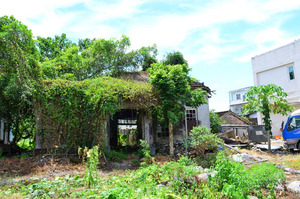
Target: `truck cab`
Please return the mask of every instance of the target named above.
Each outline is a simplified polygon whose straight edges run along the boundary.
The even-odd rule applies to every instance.
[[[300,149],[300,110],[295,110],[288,118],[286,124],[283,130],[282,134],[284,141],[284,148],[286,148],[290,150],[299,149]]]

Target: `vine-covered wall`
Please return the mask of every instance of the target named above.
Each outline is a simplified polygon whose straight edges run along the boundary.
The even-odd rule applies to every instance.
[[[105,139],[104,122],[107,114],[112,115],[121,108],[125,101],[133,104],[137,107],[149,110],[157,103],[156,95],[152,88],[151,84],[144,82],[140,82],[114,78],[110,77],[100,77],[98,78],[81,81],[69,81],[60,79],[54,80],[44,80],[41,86],[42,89],[36,95],[35,105],[36,121],[37,125],[36,148],[54,148],[59,147],[68,151],[77,149],[78,146],[91,146],[99,144],[101,146],[105,146]]]

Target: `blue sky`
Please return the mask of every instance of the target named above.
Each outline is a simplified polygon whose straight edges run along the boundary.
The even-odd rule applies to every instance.
[[[162,1],[154,0],[112,0],[108,1],[90,0],[25,0],[11,0],[2,2],[0,8],[0,16],[7,15],[13,15],[19,20],[30,28],[35,36],[51,37],[64,33],[75,42],[80,38],[120,38],[121,34],[129,35],[133,49],[156,44],[159,50],[159,59],[163,58],[166,52],[181,51],[192,69],[191,75],[211,88],[216,93],[210,100],[210,108],[219,111],[229,110],[229,91],[253,85],[251,57],[292,42],[300,37],[300,0],[294,0],[166,0]]]

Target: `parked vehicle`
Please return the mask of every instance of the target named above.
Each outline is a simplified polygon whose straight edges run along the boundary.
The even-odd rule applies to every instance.
[[[288,118],[285,126],[282,133],[282,136],[284,140],[284,148],[286,148],[290,150],[299,149],[300,149],[300,109],[295,111],[288,117]]]

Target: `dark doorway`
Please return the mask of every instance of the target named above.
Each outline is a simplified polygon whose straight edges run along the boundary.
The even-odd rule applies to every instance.
[[[133,109],[122,109],[122,110],[118,112],[115,114],[110,122],[111,131],[110,136],[110,141],[111,147],[115,148],[124,147],[133,147],[137,146],[137,139],[138,111]]]

